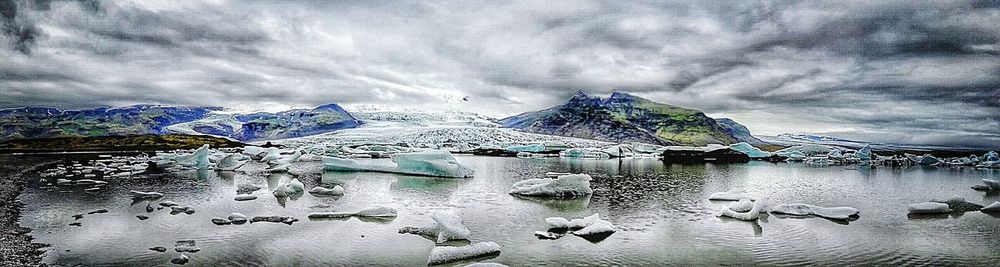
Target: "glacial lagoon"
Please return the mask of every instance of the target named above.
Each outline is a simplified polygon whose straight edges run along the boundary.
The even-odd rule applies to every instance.
[[[447,210],[459,215],[472,233],[470,241],[449,241],[445,246],[491,241],[501,245],[500,255],[444,265],[461,266],[476,262],[495,262],[513,266],[545,266],[610,265],[651,266],[665,263],[707,265],[862,265],[994,265],[1000,258],[1000,214],[973,212],[928,216],[907,215],[907,204],[955,196],[984,205],[1000,200],[1000,195],[971,190],[984,179],[998,179],[1000,172],[967,168],[869,168],[853,166],[813,167],[795,163],[697,164],[683,165],[665,164],[655,159],[620,159],[602,160],[555,158],[531,159],[456,155],[459,162],[476,170],[474,179],[431,178],[387,173],[345,172],[323,172],[321,162],[294,163],[289,174],[267,174],[263,163],[252,163],[233,173],[209,170],[109,178],[110,185],[96,192],[43,187],[35,172],[19,200],[25,204],[20,224],[33,229],[35,241],[50,244],[43,262],[52,265],[170,265],[176,241],[195,240],[200,251],[187,254],[191,265],[236,266],[256,265],[289,266],[425,265],[435,242],[421,236],[397,233],[402,227],[428,224],[433,211]],[[707,201],[709,194],[742,187],[753,195],[767,197],[771,204],[792,203],[855,207],[861,211],[859,219],[850,222],[771,214],[751,223],[715,216],[728,202]],[[546,172],[586,173],[592,176],[592,196],[572,199],[532,199],[508,195],[512,183],[526,179],[543,177]],[[532,232],[547,230],[546,217],[580,218],[595,213],[616,225],[619,231],[601,240],[589,240],[571,235],[554,240],[537,239]],[[295,175],[306,187],[342,185],[344,196],[322,197],[307,193],[276,199],[268,190]],[[374,204],[397,208],[399,216],[389,219],[308,219],[307,215],[314,212],[354,211]],[[260,222],[240,225],[214,225],[211,220],[232,214],[292,216],[300,220],[292,224]],[[194,207],[196,213],[170,215],[170,209],[145,210],[167,200]],[[258,184],[255,201],[233,201],[240,184]],[[129,190],[162,192],[165,196],[155,201],[132,201]],[[69,164],[97,157],[85,154],[70,156],[52,156]],[[153,247],[167,247],[167,252],[152,251]],[[87,214],[104,208],[108,213]],[[385,159],[360,159],[366,161],[389,161]]]

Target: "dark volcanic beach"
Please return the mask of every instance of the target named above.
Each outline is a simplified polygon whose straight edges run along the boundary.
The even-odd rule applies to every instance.
[[[31,229],[21,227],[18,223],[23,203],[17,202],[17,198],[20,193],[24,184],[24,174],[50,161],[52,159],[39,156],[19,155],[0,155],[0,176],[7,180],[0,184],[0,266],[38,266],[44,251],[39,250],[47,245],[33,242],[33,237],[29,234]]]

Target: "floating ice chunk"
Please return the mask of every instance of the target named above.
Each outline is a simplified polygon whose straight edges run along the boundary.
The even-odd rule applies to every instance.
[[[288,183],[288,187],[291,191],[296,192],[303,192],[304,190],[304,184],[296,178],[294,178]]]
[[[561,217],[548,217],[550,218],[545,218],[545,222],[550,226],[548,227],[555,229],[559,229],[570,228],[571,224],[570,225],[570,221],[565,218]]]
[[[294,192],[289,188],[288,183],[282,182],[281,184],[280,182],[272,192],[272,194],[276,197],[288,197],[288,196],[293,194]]]
[[[748,199],[753,200],[754,198],[749,195],[744,189],[737,188],[724,192],[720,192],[714,193],[709,196],[709,200],[732,201],[738,201],[742,199]]]
[[[765,198],[755,200],[752,207],[749,211],[745,212],[738,212],[731,210],[727,207],[721,210],[718,216],[724,216],[746,221],[755,220],[759,218],[760,212],[766,212],[767,208],[767,203]]]
[[[839,149],[834,148],[831,152],[827,154],[827,157],[831,159],[840,159],[844,158],[844,156],[841,150]]]
[[[355,213],[354,212],[355,216],[364,217],[396,217],[397,211],[395,208],[383,206],[372,206],[362,209]]]
[[[295,222],[300,221],[296,218],[287,216],[255,216],[250,219],[250,223],[260,222],[264,222],[283,223],[290,225]]]
[[[609,155],[609,157],[615,158],[626,157],[630,157],[635,154],[633,149],[631,145],[625,144],[621,144],[602,148],[600,151]]]
[[[773,213],[777,213],[803,216],[810,215],[831,219],[842,220],[848,220],[858,215],[860,210],[850,207],[824,207],[806,204],[781,204],[770,207],[770,211]]]
[[[830,153],[833,148],[829,146],[809,144],[805,145],[794,146],[779,150],[774,152],[774,154],[785,157],[792,158],[792,153],[797,152],[800,157],[804,159],[805,157],[810,156],[825,155]]]
[[[195,213],[195,209],[191,206],[171,206],[171,212],[169,212],[173,215],[176,215],[181,213],[190,214],[188,215]]]
[[[615,232],[616,230],[614,225],[607,221],[596,218],[592,223],[581,229],[571,232],[575,235],[580,236],[588,236],[595,235],[610,234]]]
[[[408,227],[400,230],[400,232],[414,233],[423,235],[436,236],[437,243],[442,243],[449,240],[468,240],[472,232],[463,224],[462,218],[452,212],[440,211],[435,211],[431,216],[434,221],[434,226],[422,228],[414,228]]]
[[[869,144],[866,144],[865,146],[858,150],[855,154],[857,156],[859,160],[864,161],[870,161],[872,158],[871,148]]]
[[[344,188],[337,184],[334,188],[330,189],[318,186],[311,189],[308,192],[315,195],[343,195],[344,193]]]
[[[291,165],[289,164],[283,164],[279,165],[276,165],[265,170],[269,173],[287,173]]]
[[[923,202],[921,203],[909,204],[908,209],[909,213],[914,214],[931,214],[950,213],[954,211],[949,208],[948,204],[935,202]]]
[[[354,216],[355,214],[354,213],[346,212],[315,212],[317,213],[312,213],[308,214],[307,218],[318,219],[330,219],[349,218]]]
[[[550,232],[548,231],[535,231],[534,234],[537,237],[541,239],[558,239],[564,236],[564,234]]]
[[[365,171],[397,173],[439,177],[468,178],[473,176],[474,171],[466,166],[462,165],[447,151],[435,151],[429,151],[406,153],[399,153],[391,156],[392,161],[398,165],[396,167],[362,164],[354,160],[341,158],[324,157],[324,169],[331,171]]]
[[[274,161],[280,158],[281,157],[279,149],[272,147],[273,148],[268,148],[264,155],[261,159],[262,162],[267,162]]]
[[[179,254],[179,255],[175,257],[170,260],[171,263],[174,264],[182,265],[188,263],[190,259],[190,257],[184,254]]]
[[[391,156],[392,161],[398,164],[397,171],[403,173],[444,177],[467,178],[472,177],[474,172],[472,169],[460,164],[448,151],[423,151],[425,152],[401,153]]]
[[[236,201],[246,201],[253,200],[257,199],[257,196],[252,195],[248,194],[239,194],[234,197],[235,202]]]
[[[240,161],[239,158],[240,154],[233,153],[232,154],[228,154],[219,160],[219,162],[217,165],[217,169],[225,171],[233,171],[245,164],[245,161]]]
[[[159,203],[159,205],[165,207],[169,207],[178,206],[179,204],[175,202],[171,201],[167,200],[169,201],[163,201]]]
[[[999,154],[995,151],[990,151],[984,155],[982,159],[983,162],[995,162],[1000,161],[1000,154]]]
[[[942,161],[935,157],[928,154],[921,157],[920,162],[916,162],[920,165],[927,166],[932,166],[937,165],[941,163],[941,162]]]
[[[572,148],[566,150],[559,153],[560,157],[567,158],[577,158],[600,159],[606,159],[611,158],[609,154],[605,152],[595,148]]]
[[[226,218],[234,224],[243,224],[247,222],[248,221],[247,216],[240,213],[232,213]]]
[[[218,218],[214,218],[210,221],[214,224],[219,225],[227,225],[232,224],[232,222],[226,219]]]
[[[590,186],[591,176],[586,174],[572,174],[570,175],[564,175],[554,179],[545,178],[541,179],[530,179],[517,182],[513,184],[510,194],[526,196],[547,197],[557,197],[580,196],[588,195],[594,193]]]
[[[494,242],[482,242],[460,247],[444,246],[437,246],[432,249],[428,261],[428,265],[435,265],[464,260],[487,256],[492,256],[500,254],[500,246]]]
[[[176,164],[188,167],[195,167],[200,169],[208,167],[210,163],[208,155],[209,153],[209,145],[205,144],[198,149],[192,153],[187,155],[182,155],[174,157],[173,159]]]
[[[995,201],[995,202],[980,209],[980,211],[985,212],[1000,212],[1000,201]]]
[[[965,212],[976,211],[980,210],[983,206],[975,203],[967,202],[964,198],[955,196],[947,199],[932,199],[931,202],[944,203],[948,205],[949,209],[955,212]]]
[[[178,252],[185,252],[194,253],[200,251],[200,248],[196,246],[196,242],[193,240],[181,240],[175,242],[175,251]]]
[[[558,176],[569,175],[573,173],[571,173],[553,172],[548,172],[544,174],[548,178],[557,178]]]
[[[764,158],[772,156],[772,153],[760,150],[760,149],[753,146],[745,142],[740,142],[735,144],[729,145],[730,149],[746,154],[752,158]]]
[[[131,197],[138,200],[141,199],[155,199],[162,198],[163,194],[162,193],[154,192],[145,192],[132,190],[130,193]]]
[[[729,203],[728,206],[729,209],[738,212],[747,212],[751,210],[753,206],[753,202],[749,199],[741,199],[738,201]]]

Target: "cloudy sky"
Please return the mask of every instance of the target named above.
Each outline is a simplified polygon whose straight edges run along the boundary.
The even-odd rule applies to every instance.
[[[42,105],[67,108],[144,103],[223,106],[232,108],[305,107],[332,102],[350,105],[385,104],[414,108],[459,110],[501,116],[553,106],[580,89],[595,95],[624,90],[656,101],[703,110],[711,116],[732,117],[758,134],[811,132],[881,141],[930,144],[1000,144],[1000,1],[834,1],[701,1],[665,3],[661,1],[454,1],[280,1],[97,1],[0,0],[0,107]]]

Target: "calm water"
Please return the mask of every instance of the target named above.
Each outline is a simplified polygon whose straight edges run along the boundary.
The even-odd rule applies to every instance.
[[[307,187],[340,184],[347,190],[343,197],[316,197],[309,194],[279,201],[266,190],[290,176],[261,174],[261,166],[246,166],[247,172],[229,173],[209,171],[113,180],[108,189],[92,195],[81,191],[57,192],[37,188],[32,182],[21,199],[26,205],[21,224],[32,229],[37,241],[51,244],[44,261],[55,265],[170,265],[175,240],[194,239],[202,251],[188,254],[192,265],[305,265],[424,265],[434,243],[424,237],[396,233],[400,227],[431,224],[428,214],[435,210],[451,210],[461,216],[472,233],[472,242],[495,241],[503,247],[500,256],[482,261],[518,266],[702,264],[759,265],[934,264],[992,265],[1000,259],[1000,216],[974,212],[935,217],[908,218],[905,205],[938,197],[960,196],[984,206],[1000,198],[969,189],[983,178],[1000,178],[1000,173],[969,169],[927,168],[860,170],[849,167],[816,168],[793,164],[754,163],[730,165],[666,165],[654,159],[611,160],[531,159],[458,156],[458,160],[476,170],[476,179],[440,179],[376,173],[322,173],[320,163],[300,163],[291,169]],[[852,206],[861,210],[861,219],[845,224],[818,218],[800,218],[771,215],[753,223],[715,217],[715,213],[727,203],[707,201],[707,195],[741,186],[756,196],[767,196],[772,204],[803,203],[825,206]],[[518,180],[541,177],[548,171],[592,174],[594,196],[582,199],[541,201],[508,196],[509,187]],[[547,229],[543,218],[554,216],[577,218],[596,213],[620,227],[618,232],[596,243],[572,235],[556,240],[537,240],[532,231]],[[305,215],[321,211],[352,211],[371,205],[386,205],[399,209],[399,217],[389,221],[336,220],[310,221]],[[167,209],[146,213],[144,203],[132,204],[127,190],[164,192],[165,199],[192,206],[198,211],[191,215],[170,215]],[[302,220],[291,225],[269,223],[217,226],[209,221],[215,217],[224,217],[233,212],[253,215],[288,215]],[[263,187],[255,201],[235,202],[236,184],[251,183]],[[110,213],[88,215],[75,222],[71,215],[106,208]],[[163,253],[147,250],[157,245],[171,250]],[[135,217],[140,214],[152,217],[142,222]],[[67,225],[79,221],[81,227]]]

